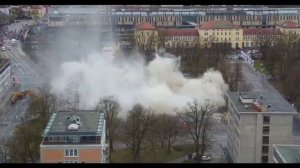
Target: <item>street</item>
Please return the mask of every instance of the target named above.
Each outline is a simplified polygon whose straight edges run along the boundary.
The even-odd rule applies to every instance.
[[[37,65],[29,59],[23,51],[22,52],[21,44],[18,40],[16,46],[12,46],[10,50],[1,51],[4,58],[7,58],[11,60],[11,75],[15,77],[18,82],[19,82],[20,86],[19,90],[28,90],[36,88],[41,86],[42,80],[38,73],[37,69]],[[5,138],[9,137],[12,133],[16,125],[20,124],[26,113],[29,101],[29,98],[25,98],[19,101],[14,105],[10,105],[9,98],[14,88],[13,87],[6,97],[5,101],[8,101],[4,107],[0,113],[0,138]]]

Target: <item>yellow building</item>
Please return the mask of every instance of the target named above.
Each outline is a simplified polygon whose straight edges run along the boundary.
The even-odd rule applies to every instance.
[[[155,51],[158,49],[159,43],[158,32],[156,28],[149,23],[144,22],[142,23],[141,23],[136,26],[135,35],[135,43],[139,50],[146,51]]]
[[[290,34],[288,33],[295,34],[300,34],[300,25],[296,23],[291,21],[286,21],[288,22],[285,22],[282,24],[278,26],[277,26],[281,31],[284,34]]]
[[[208,47],[209,47],[217,43],[221,43],[228,44],[233,48],[240,48],[242,47],[243,35],[243,30],[240,26],[232,24],[231,22],[227,21],[210,21],[212,22],[207,22],[203,24],[198,28],[200,38],[200,45],[203,47],[207,46]]]
[[[168,49],[181,48],[190,48],[199,47],[199,35],[198,30],[194,28],[182,29],[175,29],[171,28],[173,29],[160,29],[158,30],[160,38],[161,38],[164,44],[164,48]]]
[[[267,42],[270,46],[274,45],[276,39],[280,38],[281,34],[282,34],[279,28],[246,28],[248,29],[244,29],[243,32],[244,37],[243,38],[244,40],[242,44],[242,48],[247,47],[245,48],[252,47],[259,47],[260,45],[261,44]]]

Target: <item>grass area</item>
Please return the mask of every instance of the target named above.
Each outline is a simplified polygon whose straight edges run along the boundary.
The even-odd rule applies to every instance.
[[[188,144],[190,145],[180,145],[174,146],[171,152],[172,153],[168,153],[167,154],[166,149],[162,149],[161,147],[157,147],[155,151],[155,152],[148,150],[142,152],[141,155],[141,163],[162,163],[176,159],[182,157],[187,154],[192,152],[194,147],[195,146]],[[130,151],[123,149],[122,150],[118,150],[111,153],[111,163],[131,163],[132,161],[132,156],[130,152]]]
[[[266,68],[261,60],[254,60],[254,67],[260,72],[267,75],[269,74],[267,70],[266,69]]]

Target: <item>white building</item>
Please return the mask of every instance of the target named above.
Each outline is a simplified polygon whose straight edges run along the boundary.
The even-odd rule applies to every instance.
[[[280,96],[275,93],[271,93],[266,91],[255,92],[246,92],[248,93],[230,92],[227,93],[228,119],[227,129],[228,139],[227,146],[229,155],[234,163],[273,163],[273,155],[272,144],[292,144],[292,138],[293,116],[297,114],[296,110],[285,100]]]
[[[10,88],[12,83],[11,76],[11,69],[10,71],[11,66],[10,61],[7,59],[0,58],[0,98],[1,98],[5,95],[6,91]]]

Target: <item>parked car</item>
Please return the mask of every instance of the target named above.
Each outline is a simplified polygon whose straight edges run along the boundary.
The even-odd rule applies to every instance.
[[[10,46],[6,46],[6,49],[9,50],[12,48]]]
[[[203,161],[210,161],[211,160],[211,156],[209,155],[203,155],[202,158]]]
[[[1,49],[3,51],[7,50],[6,49],[5,46],[2,46]]]

